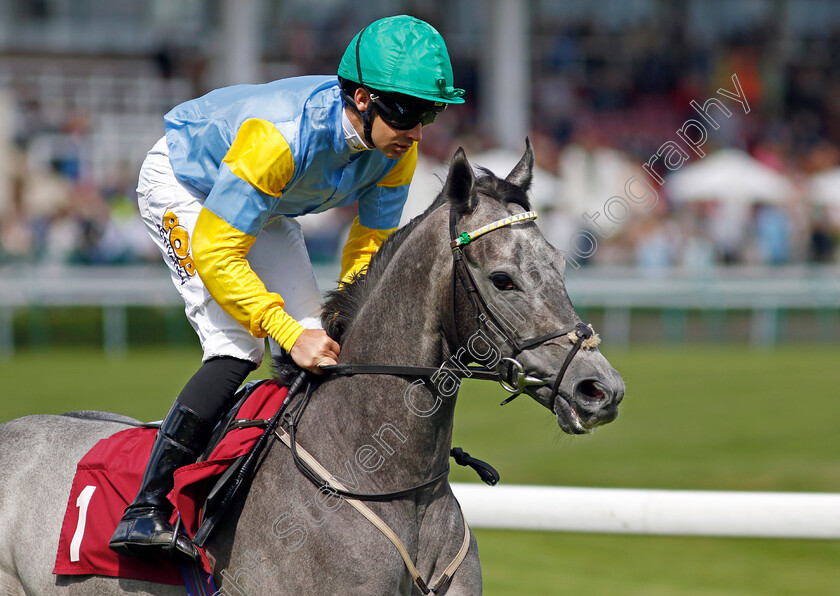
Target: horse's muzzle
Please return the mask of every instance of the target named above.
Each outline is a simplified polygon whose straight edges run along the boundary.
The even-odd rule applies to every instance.
[[[624,384],[620,380],[606,379],[585,378],[575,383],[571,396],[559,395],[555,405],[555,412],[561,429],[570,434],[583,434],[589,432],[592,428],[614,421],[618,414],[618,407],[624,396]]]

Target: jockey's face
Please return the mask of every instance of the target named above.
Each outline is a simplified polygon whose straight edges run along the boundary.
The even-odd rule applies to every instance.
[[[391,159],[399,159],[411,148],[414,143],[421,141],[423,124],[419,123],[410,129],[404,130],[395,129],[384,122],[382,118],[374,116],[372,123],[371,136],[376,148]],[[373,106],[367,91],[360,87],[355,91],[356,108],[362,113]],[[358,132],[363,135],[363,129]],[[362,128],[361,122],[358,129]]]
[[[373,120],[371,136],[376,147],[390,159],[398,159],[408,151],[415,142],[419,142],[422,138],[422,124],[418,123],[414,128],[406,130],[399,130],[387,125],[381,118],[377,117]]]

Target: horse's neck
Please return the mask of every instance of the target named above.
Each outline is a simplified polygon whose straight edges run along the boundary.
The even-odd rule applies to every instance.
[[[330,433],[338,451],[351,456],[364,446],[372,446],[378,455],[367,449],[361,456],[375,462],[384,457],[392,470],[380,486],[394,488],[394,475],[403,477],[398,482],[408,483],[420,481],[442,471],[447,466],[454,412],[455,395],[441,395],[428,380],[412,379],[390,375],[362,375],[349,378],[332,379],[322,387],[313,403],[318,412],[318,426]],[[442,321],[450,321],[451,268],[443,237],[428,239],[423,246],[406,246],[396,255],[362,309],[342,345],[340,363],[439,367],[447,355],[441,335]]]
[[[341,360],[345,362],[402,365],[439,366],[445,357],[445,348],[441,334],[444,326],[451,318],[450,294],[452,287],[452,259],[448,249],[443,218],[439,212],[429,217],[424,226],[409,237],[390,261],[386,269],[362,307],[342,344]]]

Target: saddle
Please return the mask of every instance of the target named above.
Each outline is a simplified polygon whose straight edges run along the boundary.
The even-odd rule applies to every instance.
[[[137,492],[158,426],[154,424],[139,424],[99,441],[78,463],[62,525],[53,574],[70,575],[99,575],[179,585],[195,585],[196,569],[182,567],[162,557],[154,561],[119,556],[108,548],[108,542],[125,509]],[[181,528],[197,545],[201,554],[201,572],[212,583],[212,567],[203,548],[210,534],[239,489],[249,477],[263,445],[285,409],[290,389],[274,380],[249,382],[237,392],[235,404],[214,430],[208,446],[195,463],[180,468],[174,472],[174,486],[168,497],[175,509],[170,521]],[[454,448],[451,455],[459,465],[472,467],[486,484],[495,485],[499,479],[498,474],[491,466],[470,456],[459,448]]]
[[[185,574],[193,572],[163,558],[153,561],[119,556],[108,548],[108,542],[125,508],[136,494],[157,430],[157,425],[143,424],[119,432],[98,442],[78,463],[62,525],[53,574],[72,575],[101,575],[179,585],[185,584]],[[227,490],[265,430],[266,421],[280,411],[286,400],[288,390],[274,381],[253,381],[239,390],[235,405],[215,429],[208,447],[196,463],[178,469],[174,475],[174,487],[168,498],[175,508],[171,521],[193,538],[204,520],[214,520]],[[201,548],[202,554],[202,571],[212,575],[212,567]]]

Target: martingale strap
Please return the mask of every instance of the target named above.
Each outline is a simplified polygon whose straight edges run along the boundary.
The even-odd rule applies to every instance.
[[[470,530],[462,512],[461,516],[464,522],[464,537],[460,548],[456,556],[436,580],[430,585],[425,582],[413,561],[406,547],[394,531],[375,513],[364,503],[347,495],[351,494],[345,486],[300,445],[296,445],[296,450],[306,465],[328,481],[331,489],[327,489],[326,493],[335,492],[343,498],[387,537],[398,551],[415,584],[424,595],[431,594],[437,594],[442,587],[446,585],[465,558],[468,552],[470,544]],[[292,450],[292,437],[280,426],[274,432],[278,439]]]
[[[317,468],[310,465],[308,461],[299,453],[296,437],[296,430],[304,412],[307,408],[312,395],[313,382],[309,382],[302,398],[293,403],[290,410],[283,414],[284,421],[288,428],[289,446],[295,464],[299,471],[321,490],[350,499],[377,501],[386,501],[412,495],[417,492],[432,486],[445,479],[449,473],[448,467],[434,477],[421,484],[397,491],[385,493],[356,493],[347,491],[342,487],[331,484],[324,474],[319,472],[320,464]]]

